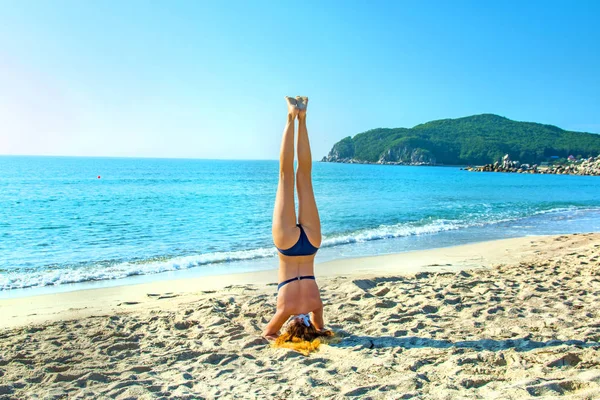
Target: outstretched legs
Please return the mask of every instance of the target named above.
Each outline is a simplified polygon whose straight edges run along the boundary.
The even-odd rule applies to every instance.
[[[321,246],[321,230],[320,221],[312,185],[312,159],[306,124],[307,97],[298,97],[294,99],[286,96],[288,107],[287,123],[284,129],[280,153],[279,180],[274,210],[272,231],[273,239],[275,246],[281,249],[287,249],[291,247],[297,242],[301,232],[296,225],[296,217],[294,195],[294,175],[296,176],[296,185],[299,203],[298,216],[298,223],[303,227],[309,240],[313,246],[317,247]],[[297,143],[298,165],[296,174],[294,174],[294,120],[298,118],[298,132]]]
[[[312,158],[306,123],[306,113],[308,97],[296,97],[298,111],[298,132],[297,143],[298,165],[296,176],[296,183],[299,203],[298,220],[304,229],[312,245],[318,248],[321,244],[321,229],[320,220],[312,186]]]
[[[272,233],[273,239],[275,246],[281,249],[287,249],[293,246],[299,238],[300,231],[296,224],[296,217],[294,195],[294,121],[298,114],[297,102],[294,98],[286,97],[288,105],[288,110],[287,121],[284,129],[280,152],[279,180],[276,197],[273,216]]]

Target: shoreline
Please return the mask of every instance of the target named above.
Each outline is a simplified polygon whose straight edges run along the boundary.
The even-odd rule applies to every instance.
[[[263,289],[276,288],[277,276],[277,268],[253,272],[233,273],[186,278],[157,280],[143,283],[126,284],[107,287],[82,289],[46,294],[38,294],[4,299],[0,299],[0,310],[5,317],[0,322],[0,329],[8,329],[30,324],[47,323],[62,320],[102,315],[110,312],[131,311],[148,306],[157,299],[177,299],[170,302],[176,305],[198,294],[220,290],[230,286],[243,285],[259,286]],[[340,276],[349,277],[407,275],[423,272],[436,272],[459,271],[465,269],[487,268],[500,262],[511,262],[523,255],[528,243],[537,239],[550,236],[527,236],[516,238],[502,239],[430,249],[363,257],[342,258],[315,264],[315,272],[318,282]]]
[[[600,231],[600,208],[594,207],[583,208],[561,207],[545,211],[536,212],[528,216],[496,221],[485,224],[474,224],[461,227],[435,230],[432,234],[422,234],[417,231],[405,233],[390,238],[383,236],[378,239],[359,240],[355,242],[341,243],[322,247],[316,260],[317,264],[348,258],[359,258],[449,247],[465,244],[472,244],[487,241],[512,238]],[[40,281],[45,277],[34,277],[39,281],[30,286],[9,288],[0,291],[0,300],[84,290],[141,284],[167,280],[190,279],[220,275],[233,275],[273,270],[277,263],[276,251],[272,255],[246,259],[242,258],[223,262],[216,262],[175,269],[168,269],[158,272],[152,271],[152,261],[149,262],[150,269],[146,272],[132,274],[123,276],[78,280],[57,284],[40,285]],[[528,226],[526,230],[514,229],[513,224],[524,224]],[[267,249],[259,248],[248,251],[262,251]],[[577,221],[576,225],[571,224],[570,220]],[[203,257],[199,255],[186,257]]]

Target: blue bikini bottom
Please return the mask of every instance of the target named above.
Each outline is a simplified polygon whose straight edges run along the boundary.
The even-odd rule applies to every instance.
[[[282,287],[291,282],[299,280],[310,279],[314,280],[316,279],[315,276],[300,276],[298,277],[292,278],[284,281],[284,282],[279,283],[278,288],[277,290],[279,291]]]
[[[304,230],[300,224],[296,224],[300,229],[300,236],[298,240],[295,245],[288,249],[284,250],[278,248],[279,252],[287,256],[305,256],[315,254],[319,248],[313,246],[310,242]]]

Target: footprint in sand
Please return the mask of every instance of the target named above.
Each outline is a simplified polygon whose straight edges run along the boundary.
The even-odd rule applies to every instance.
[[[130,301],[128,302],[126,302],[118,303],[117,306],[126,305],[133,305],[138,304],[141,302]]]
[[[168,293],[161,294],[151,293],[147,293],[148,298],[149,297],[159,299],[157,300],[163,299],[167,299],[177,297],[180,295],[176,294],[175,294],[171,292],[166,292]]]
[[[158,300],[162,299],[166,299],[178,297],[180,295],[171,294],[168,294],[158,297]]]
[[[194,326],[199,325],[199,322],[195,320],[179,320],[181,321],[176,321],[174,324],[174,328],[178,330],[186,330]]]

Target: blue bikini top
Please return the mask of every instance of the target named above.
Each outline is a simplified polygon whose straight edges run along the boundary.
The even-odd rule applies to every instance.
[[[313,246],[310,242],[304,230],[300,224],[296,224],[300,229],[300,236],[298,240],[295,245],[288,249],[284,250],[277,248],[279,252],[287,256],[305,256],[315,254],[319,248]]]

